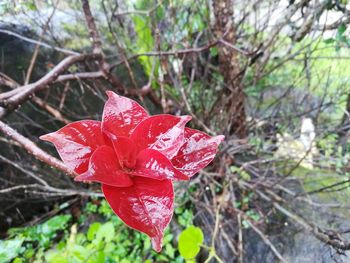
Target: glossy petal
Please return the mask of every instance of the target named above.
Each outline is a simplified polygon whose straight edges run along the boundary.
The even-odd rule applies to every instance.
[[[120,187],[127,187],[132,185],[133,183],[129,176],[122,171],[120,166],[118,160],[117,156],[112,148],[108,146],[99,146],[92,155],[89,162],[89,166],[88,170],[84,173],[80,175],[75,178],[76,181],[82,181],[97,182],[102,183],[108,185]]]
[[[132,131],[140,122],[148,117],[148,115],[144,108],[142,107],[136,102],[128,98],[120,96],[111,91],[107,91],[108,99],[104,106],[102,122],[103,122],[103,131],[111,133],[118,136],[124,136],[128,137]]]
[[[171,179],[187,180],[190,178],[185,175],[173,167],[173,165],[164,155],[157,151],[152,149],[145,149],[140,152],[137,157],[136,166],[132,174],[138,176],[146,177],[158,180]]]
[[[134,186],[123,188],[119,188],[106,185],[102,185],[102,190],[108,203],[116,214],[130,227],[147,234],[151,238],[153,247],[158,253],[162,247],[163,232],[171,220],[173,213],[173,202],[174,196],[172,182],[169,180],[160,181],[142,177],[134,177]]]
[[[186,141],[177,154],[172,160],[173,165],[183,173],[188,176],[191,177],[201,169],[207,166],[214,158],[218,150],[218,145],[224,140],[224,136],[220,135],[218,136],[212,137],[203,132],[193,129],[185,128],[185,141]]]
[[[65,126],[58,131],[41,136],[40,139],[50,142],[54,144],[61,158],[69,169],[73,170],[79,174],[84,173],[88,168],[89,159],[96,148],[100,146],[105,144],[104,137],[101,132],[101,122],[97,121],[88,120],[84,120],[71,123]]]
[[[136,154],[137,156],[136,148],[133,142],[129,138],[116,136],[112,134],[107,135],[111,140],[115,151],[118,157],[119,162],[121,167],[124,168],[134,168],[136,161]]]
[[[177,152],[184,143],[184,130],[186,123],[192,118],[189,116],[183,116],[179,117],[171,115],[162,114],[153,116],[141,122],[135,129],[130,137],[134,142],[139,152],[140,151],[147,148],[157,150],[168,158],[171,159]]]

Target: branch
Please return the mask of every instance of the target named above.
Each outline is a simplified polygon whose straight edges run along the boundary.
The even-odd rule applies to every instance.
[[[82,55],[78,55],[70,56],[64,59],[57,65],[47,74],[37,81],[33,83],[19,87],[12,91],[11,92],[11,97],[7,99],[3,99],[2,104],[5,108],[0,108],[0,119],[6,115],[9,112],[15,109],[24,102],[32,97],[34,93],[44,88],[48,85],[54,83],[62,73],[75,63],[87,60],[96,60],[101,59],[101,55],[95,54],[86,54]],[[6,94],[1,94],[6,97]],[[0,99],[2,97],[0,94]]]
[[[342,250],[350,250],[350,243],[340,236],[340,234],[335,231],[329,230],[324,230],[317,226],[309,222],[305,219],[300,216],[293,213],[287,209],[282,206],[271,198],[266,195],[260,191],[257,190],[256,193],[265,200],[273,205],[277,210],[302,227],[306,230],[310,232],[319,240],[324,243],[329,245],[335,249]]]
[[[67,168],[65,164],[59,160],[45,152],[34,143],[30,140],[22,135],[12,128],[6,124],[4,122],[0,121],[0,131],[1,131],[9,137],[20,144],[25,150],[39,160],[51,166],[56,168],[61,171],[73,177],[77,176],[77,174],[73,171]]]
[[[66,124],[70,123],[71,121],[66,118],[62,115],[60,111],[56,110],[55,108],[46,103],[47,102],[41,99],[41,98],[33,96],[32,101],[45,110],[57,119]],[[15,81],[10,78],[4,74],[0,72],[0,84],[2,84],[11,88],[14,89],[18,88],[20,85]],[[6,93],[6,95],[10,95],[9,97],[14,95],[17,93],[13,91],[11,91]],[[5,95],[5,93],[4,93],[0,95]],[[4,80],[4,81],[1,80],[5,79]]]
[[[90,6],[88,0],[82,0],[82,7],[84,12],[85,18],[91,39],[92,39],[93,53],[100,56],[101,58],[99,62],[99,67],[102,72],[104,77],[121,92],[126,93],[127,93],[126,89],[118,78],[112,74],[111,73],[112,67],[106,62],[105,57],[103,53],[101,40],[96,26],[94,18],[91,12]]]
[[[101,46],[102,45],[100,37],[98,33],[96,25],[90,8],[89,1],[87,0],[82,0],[82,5],[84,13],[88,28],[90,36],[93,42],[93,49],[94,47],[93,53],[98,54],[103,54]]]
[[[7,30],[0,29],[0,33],[2,33],[16,37],[21,39],[27,42],[41,46],[46,48],[53,49],[60,52],[64,53],[68,55],[80,55],[80,53],[76,52],[66,49],[55,47],[52,46],[46,43],[25,37],[11,31]]]
[[[25,174],[37,181],[41,184],[47,186],[48,186],[48,183],[44,180],[42,179],[32,172],[25,169],[16,163],[12,161],[1,155],[0,156],[0,160],[1,160],[6,163],[14,167]]]

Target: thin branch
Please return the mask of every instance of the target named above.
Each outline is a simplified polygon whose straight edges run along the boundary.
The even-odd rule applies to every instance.
[[[80,55],[80,53],[66,49],[61,48],[52,46],[46,43],[32,39],[23,36],[8,30],[6,30],[0,29],[0,33],[2,33],[16,37],[21,39],[27,42],[41,46],[46,48],[53,49],[60,52],[64,53],[68,55]]]
[[[10,111],[15,109],[24,102],[32,97],[34,93],[44,88],[48,85],[56,81],[60,74],[61,74],[66,70],[72,65],[78,62],[81,62],[87,60],[97,60],[101,58],[101,55],[95,54],[86,54],[82,55],[70,56],[64,59],[57,65],[47,74],[37,81],[33,83],[19,87],[11,92],[12,96],[8,99],[3,99],[2,104],[6,108],[0,108],[0,119],[6,115]],[[0,95],[0,100],[2,95],[6,94],[4,93]]]
[[[1,155],[0,156],[0,160],[9,164],[13,166],[14,167],[27,175],[37,181],[41,184],[47,186],[49,186],[47,182],[36,175],[33,172],[29,171],[28,171],[16,163],[12,161]]]
[[[120,80],[115,76],[111,73],[112,67],[106,62],[104,54],[102,48],[102,44],[93,15],[92,15],[90,6],[88,0],[82,0],[82,6],[90,36],[92,40],[93,52],[93,54],[98,55],[100,56],[99,65],[100,70],[103,72],[105,78],[121,92],[126,93],[127,93],[127,91]]]
[[[52,156],[47,153],[40,148],[33,142],[19,133],[15,130],[6,124],[4,122],[0,121],[0,131],[1,131],[9,137],[20,144],[21,146],[36,158],[41,161],[51,166],[56,168],[61,171],[73,177],[77,176],[77,174],[73,171],[66,167],[64,163]]]
[[[101,46],[102,45],[100,37],[98,33],[96,25],[90,8],[89,1],[87,0],[82,0],[82,5],[83,11],[85,15],[85,19],[87,23],[88,30],[93,43],[93,49],[94,47],[93,53],[98,54],[103,54]]]
[[[239,213],[237,213],[237,217],[238,231],[238,251],[239,255],[238,260],[239,263],[243,263],[244,254],[243,245],[243,236],[242,225],[241,214]]]
[[[271,250],[280,261],[281,262],[287,263],[287,260],[283,258],[283,257],[276,248],[266,236],[260,231],[258,227],[255,226],[247,216],[245,218],[246,221],[249,225],[260,237],[266,245],[270,247]]]
[[[31,76],[37,59],[38,54],[39,54],[40,45],[39,42],[36,46],[29,65],[25,78],[24,84],[27,85],[30,81]],[[39,39],[40,44],[42,41],[42,39],[48,28],[50,22],[56,11],[57,7],[57,3],[56,3],[51,13],[46,22],[42,32]]]

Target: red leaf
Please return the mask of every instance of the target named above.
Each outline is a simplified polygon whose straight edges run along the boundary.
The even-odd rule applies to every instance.
[[[78,173],[84,173],[88,168],[89,159],[96,148],[100,146],[105,144],[104,137],[101,132],[101,122],[97,121],[89,120],[84,120],[71,123],[65,126],[58,131],[41,136],[40,139],[50,142],[54,144],[61,158],[69,169],[73,170]]]
[[[107,134],[110,139],[112,143],[114,149],[118,157],[119,163],[122,168],[126,167],[127,168],[134,168],[136,161],[136,156],[137,154],[135,144],[129,138],[116,136],[112,134]]]
[[[128,175],[123,172],[119,164],[117,156],[112,148],[108,146],[100,146],[93,154],[90,159],[89,166],[88,170],[84,173],[80,175],[75,178],[76,181],[80,181],[99,182],[108,185],[120,187],[125,187],[132,186],[133,182]]]
[[[130,187],[119,188],[106,185],[102,185],[102,190],[107,201],[113,210],[128,226],[146,234],[151,238],[153,247],[157,252],[161,251],[164,230],[171,220],[173,213],[173,202],[174,196],[172,182],[169,180],[160,181],[142,177],[136,177],[133,179],[134,185]]]
[[[189,128],[185,128],[185,142],[177,154],[172,160],[173,166],[186,175],[190,177],[197,173],[201,169],[207,166],[214,158],[218,150],[218,145],[224,140],[224,136],[220,135],[218,136],[212,137],[203,132]]]
[[[177,117],[170,115],[160,115],[149,117],[146,111],[136,102],[109,91],[107,93],[109,98],[105,104],[102,122],[94,121],[81,121],[72,123],[55,132],[42,136],[41,139],[52,142],[55,146],[67,167],[80,174],[74,180],[81,181],[100,182],[106,199],[114,211],[126,224],[135,229],[145,233],[151,238],[153,247],[157,252],[161,250],[164,230],[172,219],[174,195],[172,180],[177,179],[186,180],[211,162],[218,150],[218,146],[224,138],[223,136],[212,137],[200,131],[185,128],[186,123],[190,120],[190,116]]]
[[[140,151],[147,148],[157,150],[168,158],[171,159],[177,152],[180,148],[184,142],[184,128],[186,124],[191,118],[190,116],[183,116],[179,117],[171,115],[162,114],[149,117],[140,123],[135,129],[131,135],[131,140],[133,140],[139,152]]]
[[[103,127],[103,131],[111,133],[118,136],[129,136],[132,131],[140,122],[148,117],[148,115],[144,108],[134,101],[125,97],[118,96],[118,95],[111,91],[106,91],[109,98],[104,106],[102,122]]]
[[[170,179],[188,180],[189,178],[185,175],[173,167],[172,163],[162,154],[155,150],[149,149],[145,149],[140,152],[137,157],[136,165],[135,169],[131,174],[138,176],[146,177],[159,180]]]

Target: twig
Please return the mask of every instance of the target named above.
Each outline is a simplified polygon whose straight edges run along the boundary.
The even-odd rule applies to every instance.
[[[239,263],[243,263],[243,257],[244,253],[243,246],[243,241],[242,224],[241,215],[239,212],[237,215],[238,233],[238,250],[239,256],[238,261]]]
[[[92,40],[93,52],[93,54],[100,56],[99,65],[100,70],[103,72],[105,78],[121,92],[126,93],[127,93],[127,91],[119,79],[111,73],[112,67],[106,62],[104,54],[102,48],[102,44],[93,15],[92,15],[90,6],[88,0],[82,0],[82,6],[90,36]]]
[[[36,46],[29,65],[25,78],[24,84],[27,85],[30,81],[30,80],[35,63],[37,59],[38,53],[39,55],[40,44],[38,43]],[[56,11],[57,7],[57,3],[56,3],[51,13],[46,22],[42,32],[39,38],[39,41],[41,43],[43,37],[46,32],[46,31],[51,20]]]
[[[16,131],[6,124],[4,122],[0,121],[0,131],[1,131],[8,136],[17,142],[26,150],[36,158],[45,163],[51,166],[56,168],[61,171],[73,177],[77,176],[77,174],[73,171],[67,168],[65,164],[59,160],[52,156],[47,153],[40,148],[33,142]]]
[[[285,263],[289,262],[287,260],[283,258],[283,257],[276,248],[266,236],[252,223],[250,219],[246,217],[245,219],[246,221],[249,225],[261,238],[266,245],[270,247],[271,250],[280,261]]]
[[[212,237],[212,241],[211,244],[214,249],[215,247],[215,240],[218,233],[219,228],[220,216],[220,212],[221,204],[219,204],[217,208],[216,215],[216,217],[214,229]]]
[[[61,74],[66,70],[72,65],[78,62],[89,60],[96,60],[101,58],[101,55],[95,54],[86,54],[80,55],[70,56],[64,59],[47,74],[37,81],[33,83],[19,87],[11,92],[11,94],[15,94],[9,98],[2,101],[2,105],[7,108],[0,108],[0,119],[5,116],[8,112],[13,110],[27,100],[31,98],[34,93],[44,88],[48,85],[56,81],[60,74]]]
[[[16,163],[12,161],[1,155],[0,154],[0,159],[5,162],[11,165],[17,169],[31,177],[37,181],[41,184],[47,186],[48,186],[48,183],[44,180],[39,177],[32,172],[30,171],[28,171]]]
[[[96,25],[93,17],[91,11],[90,7],[89,2],[88,0],[82,0],[82,7],[85,15],[85,19],[87,23],[88,30],[93,43],[93,49],[94,47],[93,53],[98,54],[103,54],[101,46],[102,45],[100,37],[98,33]]]
[[[57,110],[53,107],[47,104],[45,101],[38,97],[33,96],[32,101],[45,110],[57,119],[66,124],[70,123],[71,121],[66,118],[62,115],[60,111]],[[17,82],[8,77],[5,74],[1,73],[0,72],[0,77],[4,77],[5,76],[7,80],[5,84],[4,82],[4,85],[9,87],[13,89],[15,89],[20,86]],[[6,93],[9,94],[13,94],[10,92]],[[4,94],[0,94],[0,96],[5,94],[3,93]]]
[[[46,43],[32,39],[23,36],[8,30],[6,30],[0,29],[0,33],[2,33],[16,37],[21,39],[27,42],[34,44],[51,49],[64,53],[68,55],[80,55],[80,53],[66,49],[61,48],[52,46]]]
[[[18,185],[11,187],[3,189],[0,189],[0,194],[3,194],[8,193],[13,191],[22,189],[35,188],[39,185],[35,184],[31,184],[29,185]]]

